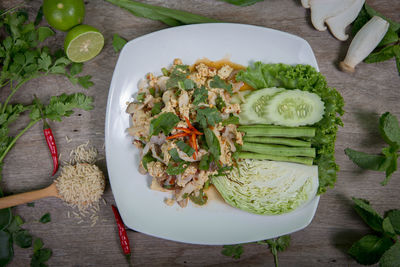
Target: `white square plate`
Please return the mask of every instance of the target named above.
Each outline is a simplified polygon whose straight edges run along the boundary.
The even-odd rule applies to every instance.
[[[138,149],[131,144],[132,139],[125,130],[130,126],[130,117],[125,112],[126,104],[137,91],[138,82],[149,72],[160,73],[160,69],[170,65],[175,57],[182,59],[184,64],[193,64],[197,59],[205,57],[211,60],[217,60],[227,56],[234,62],[247,66],[252,62],[259,61],[267,63],[308,64],[318,69],[317,62],[310,46],[304,39],[287,33],[262,27],[237,24],[217,23],[219,24],[199,24],[171,28],[152,33],[133,40],[127,43],[120,54],[113,76],[108,97],[105,132],[106,155],[109,177],[113,193],[124,223],[131,229],[150,235],[171,240],[190,243],[216,245],[242,243],[272,238],[303,229],[311,222],[317,208],[319,200],[319,195],[306,205],[290,213],[276,216],[265,216],[248,213],[232,207],[221,201],[210,199],[208,204],[202,207],[190,204],[185,208],[180,208],[177,204],[168,207],[163,201],[170,194],[150,190],[151,177],[142,175],[138,172],[139,156]]]

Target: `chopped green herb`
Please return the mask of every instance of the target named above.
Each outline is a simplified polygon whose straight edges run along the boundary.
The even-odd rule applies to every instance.
[[[190,158],[192,156],[195,151],[195,150],[184,142],[185,141],[179,140],[181,141],[176,142],[176,144],[180,150],[187,154]]]
[[[163,102],[156,102],[158,103],[154,103],[154,105],[152,109],[151,108],[151,112],[152,116],[156,115],[160,113],[162,108],[165,106]]]
[[[201,158],[199,165],[199,169],[202,170],[209,170],[209,166],[210,164],[209,160],[209,156],[210,155],[206,154]]]
[[[208,199],[207,195],[203,192],[203,189],[201,189],[196,193],[197,192],[192,192],[189,196],[190,200],[194,203],[198,205],[204,205],[206,204]]]
[[[205,128],[204,132],[207,144],[209,148],[209,150],[211,154],[214,157],[215,161],[218,161],[221,154],[221,151],[220,144],[217,138],[212,130],[208,128]]]
[[[208,128],[208,126],[214,126],[218,123],[222,121],[221,115],[219,111],[215,107],[211,108],[207,107],[205,108],[201,108],[197,109],[196,122],[200,123],[201,127],[204,129]]]
[[[239,124],[239,119],[238,117],[233,115],[234,114],[230,114],[230,117],[222,121],[222,126],[226,126],[230,124],[240,125]]]
[[[113,38],[112,44],[115,52],[119,52],[125,45],[127,42],[127,40],[126,40],[118,35],[119,34],[115,34],[114,33]]]
[[[139,93],[136,98],[137,101],[141,103],[145,100],[146,94],[144,93]]]
[[[189,74],[189,66],[187,65],[176,65],[173,69],[170,75],[170,77],[166,83],[167,89],[174,88],[178,88],[179,86],[179,82],[184,82]]]
[[[267,240],[259,241],[256,243],[264,245],[266,244],[268,245],[270,250],[274,257],[274,262],[276,267],[278,267],[278,254],[279,250],[281,252],[285,250],[289,247],[291,238],[290,239],[290,235],[286,235],[284,236],[280,236],[280,237]]]
[[[203,86],[201,86],[201,87],[194,90],[193,95],[193,105],[197,106],[198,104],[203,103],[207,103],[208,97],[208,90]]]
[[[142,160],[142,164],[145,170],[148,171],[147,165],[148,163],[156,161],[155,157],[154,159],[151,152],[148,152],[147,154],[143,156]]]
[[[151,120],[150,125],[150,130],[149,132],[150,136],[157,135],[162,131],[165,135],[168,135],[180,120],[178,116],[171,112],[165,112],[167,113],[163,113],[156,118]]]
[[[174,148],[168,151],[171,156],[172,160],[175,162],[180,162],[184,161],[179,157],[179,154],[176,148]]]
[[[225,89],[231,95],[233,94],[232,87],[232,85],[228,83],[223,80],[217,75],[215,75],[210,83],[210,87],[214,88],[218,88]]]
[[[216,99],[216,105],[217,109],[221,112],[223,108],[227,107],[226,106],[226,104],[220,95],[218,95]]]
[[[180,163],[176,165],[176,164],[169,163],[168,168],[167,166],[166,173],[169,175],[178,175],[184,173],[188,166],[189,165],[185,162],[180,162]]]
[[[47,213],[45,214],[41,217],[39,221],[42,223],[46,223],[51,222],[51,217],[50,213]]]
[[[155,92],[156,92],[155,88],[151,87],[150,89],[149,87],[149,91],[152,96],[155,97]]]
[[[242,245],[240,244],[236,244],[238,245],[224,245],[222,250],[221,253],[226,256],[232,257],[235,259],[239,259],[242,254],[244,250]]]

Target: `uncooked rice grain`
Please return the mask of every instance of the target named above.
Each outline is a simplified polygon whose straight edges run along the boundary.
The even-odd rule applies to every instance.
[[[94,164],[97,160],[98,153],[96,149],[94,147],[90,146],[89,145],[89,141],[85,144],[80,145],[73,150],[72,150],[70,154],[71,160],[70,164],[73,165],[73,164],[82,163]]]

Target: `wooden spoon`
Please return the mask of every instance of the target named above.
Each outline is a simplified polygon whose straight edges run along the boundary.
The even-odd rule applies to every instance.
[[[54,197],[61,198],[61,197],[58,193],[58,191],[55,183],[52,183],[51,185],[47,187],[42,189],[24,193],[17,194],[1,198],[0,199],[0,209],[8,208],[11,207],[31,202],[44,198],[49,197]]]

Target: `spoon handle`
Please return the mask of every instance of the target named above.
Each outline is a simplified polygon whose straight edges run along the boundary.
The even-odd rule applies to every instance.
[[[0,209],[8,208],[11,207],[27,203],[47,197],[59,197],[57,191],[56,185],[54,183],[49,186],[45,188],[42,189],[29,192],[17,194],[1,198],[0,199]]]

